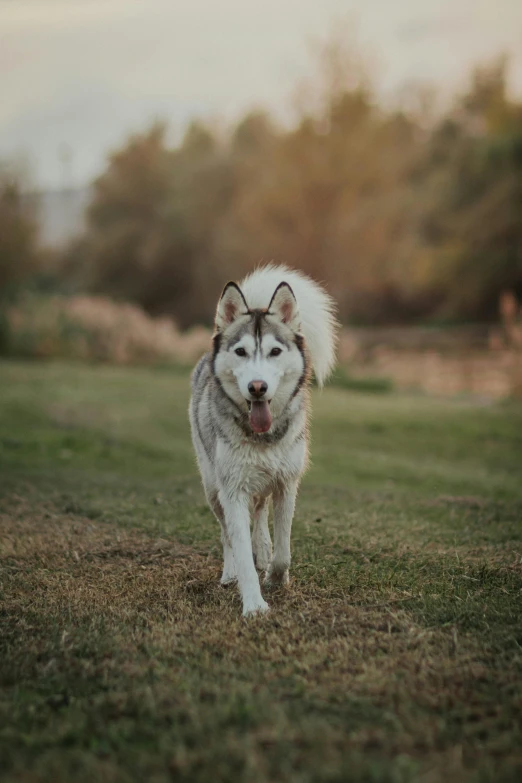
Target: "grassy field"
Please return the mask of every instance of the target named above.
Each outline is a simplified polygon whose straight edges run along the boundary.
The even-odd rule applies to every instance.
[[[252,783],[362,781],[383,783],[522,780],[522,408],[510,403],[491,405],[390,394],[363,394],[335,388],[314,396],[313,464],[302,485],[294,524],[292,584],[268,597],[272,610],[267,617],[242,620],[237,590],[219,587],[220,555],[218,527],[205,504],[191,451],[187,419],[188,379],[184,372],[3,362],[0,369],[0,779],[27,782],[223,781]]]

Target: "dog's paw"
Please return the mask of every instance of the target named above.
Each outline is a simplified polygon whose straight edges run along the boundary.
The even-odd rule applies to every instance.
[[[266,575],[264,583],[268,587],[278,587],[288,585],[289,581],[289,568],[279,568],[271,566],[268,571]]]
[[[258,570],[263,571],[267,571],[270,565],[272,555],[271,550],[267,547],[260,550],[253,552],[253,556],[255,565]]]
[[[252,602],[245,602],[243,605],[243,617],[253,617],[251,616],[266,614],[269,610],[269,606],[262,598],[260,601]]]
[[[220,580],[220,585],[224,587],[235,585],[237,582],[237,578],[235,574],[223,573]]]

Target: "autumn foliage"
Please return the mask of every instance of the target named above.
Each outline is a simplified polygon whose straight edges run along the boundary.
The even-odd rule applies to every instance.
[[[411,99],[400,108],[382,105],[369,79],[341,43],[329,43],[320,53],[317,79],[290,124],[283,126],[265,111],[251,112],[226,131],[210,123],[194,121],[178,144],[169,143],[167,130],[161,123],[131,136],[122,148],[112,153],[105,170],[95,182],[86,233],[67,250],[60,273],[68,292],[90,293],[139,304],[151,315],[170,315],[181,328],[210,322],[221,287],[230,277],[236,279],[262,261],[284,261],[325,282],[338,302],[342,321],[347,324],[397,324],[496,320],[501,292],[522,296],[522,104],[507,94],[507,64],[503,61],[475,70],[465,93],[457,96],[443,114],[433,112],[428,101]]]

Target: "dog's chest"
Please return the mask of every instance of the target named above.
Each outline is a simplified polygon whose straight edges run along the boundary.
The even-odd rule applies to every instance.
[[[288,481],[299,477],[305,467],[307,448],[304,438],[291,444],[280,443],[261,448],[250,443],[246,439],[233,445],[219,441],[216,455],[217,459],[216,467],[222,482],[233,492],[247,491],[253,494],[262,494],[269,491],[277,483]]]

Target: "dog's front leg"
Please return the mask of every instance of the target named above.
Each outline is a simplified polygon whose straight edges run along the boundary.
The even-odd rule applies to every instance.
[[[261,594],[260,585],[253,558],[250,530],[249,500],[247,494],[232,498],[224,493],[220,493],[220,500],[224,513],[226,532],[232,550],[238,583],[242,599],[244,616],[259,612],[266,612],[269,608]]]
[[[267,583],[273,585],[287,584],[289,580],[289,570],[291,559],[290,543],[292,522],[294,513],[298,482],[290,482],[286,485],[281,487],[273,493],[274,523],[274,555],[266,579]]]
[[[268,522],[269,502],[269,498],[261,498],[254,499],[254,514],[252,538],[254,561],[257,568],[264,571],[268,570],[272,557],[272,546]]]

